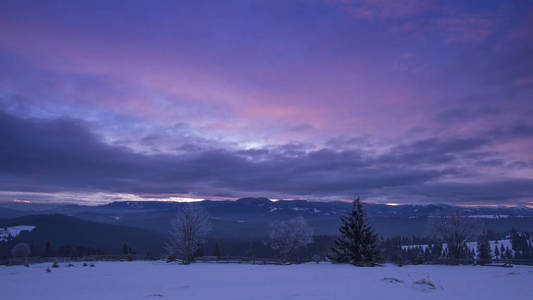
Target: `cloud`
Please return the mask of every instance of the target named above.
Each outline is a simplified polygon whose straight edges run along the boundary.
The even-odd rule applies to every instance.
[[[400,0],[396,1],[378,0],[343,0],[334,2],[347,11],[357,19],[389,21],[389,26],[392,31],[397,32],[411,33],[416,32],[424,34],[429,33],[439,37],[442,42],[449,43],[474,42],[482,41],[489,37],[495,31],[496,27],[500,21],[499,15],[482,12],[459,12],[451,5],[429,0]]]
[[[348,9],[355,17],[362,18],[407,18],[417,16],[427,12],[435,7],[435,3],[430,0],[400,0],[396,1],[378,0],[342,0],[337,2],[346,9]]]
[[[89,124],[80,120],[64,118],[50,120],[23,118],[0,111],[0,139],[4,146],[0,150],[0,190],[16,192],[75,192],[149,194],[244,195],[285,195],[300,198],[341,198],[357,192],[370,196],[419,201],[434,199],[445,202],[464,201],[492,201],[498,198],[504,200],[520,199],[533,191],[528,180],[522,179],[497,182],[492,188],[495,194],[475,191],[482,185],[491,187],[490,182],[476,183],[440,183],[441,179],[468,174],[450,163],[458,159],[467,158],[479,162],[493,155],[478,152],[490,142],[482,138],[436,138],[421,140],[394,147],[387,153],[373,156],[357,149],[343,150],[322,149],[309,151],[306,145],[291,144],[239,151],[216,148],[204,148],[185,151],[181,154],[147,154],[135,152],[129,148],[108,144],[90,130]],[[505,194],[507,183],[511,194]]]

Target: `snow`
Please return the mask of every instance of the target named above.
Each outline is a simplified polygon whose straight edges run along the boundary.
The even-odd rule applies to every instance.
[[[420,245],[403,245],[401,246],[402,250],[406,250],[414,248],[422,248],[423,251],[425,251],[428,246],[427,244],[422,244]]]
[[[469,218],[475,218],[492,219],[504,219],[509,218],[509,215],[470,215]]]
[[[0,266],[0,281],[2,285],[2,299],[48,300],[95,299],[217,299],[303,299],[307,300],[322,299],[447,299],[533,299],[533,289],[528,288],[533,281],[533,266],[517,266],[510,268],[470,266],[453,266],[423,265],[398,267],[393,265],[371,268],[360,268],[347,265],[337,265],[326,263],[317,264],[313,263],[285,266],[262,265],[198,263],[187,266],[156,261],[140,261],[136,262],[96,262],[94,268],[81,266],[80,262],[69,268],[64,264],[48,273],[44,270],[51,264],[38,264],[29,266]]]
[[[497,258],[495,256],[495,250],[497,246],[499,251],[500,249],[503,244],[504,248],[508,248],[514,255],[514,251],[512,248],[512,244],[510,239],[506,239],[504,240],[493,240],[489,241],[493,258]],[[419,247],[424,251],[428,248],[428,244],[421,244],[419,245],[403,245],[401,246],[402,250],[406,250]],[[473,241],[475,242],[467,242],[467,247],[471,250],[473,250],[476,254],[477,256],[477,242]],[[447,243],[443,243],[442,246],[443,251],[448,248],[447,247]]]
[[[3,242],[7,241],[10,236],[14,238],[18,235],[23,231],[31,231],[35,229],[35,226],[29,225],[19,225],[15,226],[3,228],[0,228],[0,242],[5,241]]]

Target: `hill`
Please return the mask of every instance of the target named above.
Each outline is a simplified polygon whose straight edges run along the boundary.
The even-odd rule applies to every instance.
[[[11,241],[3,243],[6,248],[19,242],[26,242],[35,246],[42,246],[49,240],[53,248],[65,245],[74,245],[101,250],[107,253],[119,253],[124,243],[135,249],[151,250],[154,253],[160,253],[165,237],[157,233],[138,228],[94,222],[57,214],[51,215],[31,215],[10,219],[0,220],[0,227],[10,227],[20,225],[30,225],[36,227],[30,231],[22,231]]]

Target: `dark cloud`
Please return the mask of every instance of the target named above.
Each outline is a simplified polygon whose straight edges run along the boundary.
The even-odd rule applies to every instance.
[[[496,117],[501,114],[501,111],[494,107],[490,106],[486,106],[471,108],[466,107],[457,107],[440,112],[436,115],[436,120],[440,122],[449,122],[460,123],[477,119],[482,119]],[[463,103],[465,100],[463,98]]]
[[[431,202],[449,202],[462,203],[491,202],[496,204],[509,203],[515,203],[521,199],[530,199],[533,191],[533,180],[529,179],[517,179],[515,180],[503,180],[487,182],[461,183],[454,182],[450,183],[434,183],[418,186],[412,186],[404,189],[403,193],[417,195],[426,199]]]
[[[519,123],[508,127],[502,128],[495,128],[488,132],[488,135],[493,137],[497,139],[502,139],[506,140],[513,139],[522,139],[533,138],[533,125],[524,123]]]
[[[463,201],[489,201],[519,199],[532,194],[533,186],[529,180],[512,180],[493,183],[438,183],[441,178],[468,174],[450,166],[436,167],[460,158],[473,160],[478,163],[489,163],[495,153],[477,151],[489,142],[482,138],[460,138],[426,139],[395,147],[387,153],[379,156],[369,156],[358,150],[347,150],[337,151],[330,149],[307,151],[305,145],[289,144],[271,148],[236,151],[213,148],[208,150],[196,148],[184,147],[184,154],[149,154],[137,153],[125,147],[107,144],[97,135],[92,133],[87,123],[73,119],[27,119],[0,112],[0,139],[3,145],[0,149],[0,190],[13,191],[56,192],[60,191],[117,192],[140,194],[175,193],[203,193],[207,195],[281,194],[302,197],[344,196],[357,192],[371,196],[418,200],[432,199],[445,202]],[[516,166],[517,162],[496,161],[499,165],[507,163]]]
[[[380,158],[382,161],[394,164],[422,165],[426,164],[433,165],[453,162],[459,155],[465,154],[469,154],[470,151],[477,150],[482,147],[487,145],[491,142],[485,138],[476,138],[478,137],[468,138],[451,137],[447,138],[432,138],[420,140],[407,144],[397,146],[389,153]]]

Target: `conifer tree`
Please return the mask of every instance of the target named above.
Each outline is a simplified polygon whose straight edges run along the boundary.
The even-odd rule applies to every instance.
[[[359,197],[353,200],[353,206],[350,212],[345,216],[341,217],[342,226],[338,229],[341,235],[335,240],[335,244],[331,251],[330,259],[335,262],[340,263],[350,263],[356,265],[374,265],[378,258],[378,251],[376,242],[377,237],[372,228],[366,221],[364,211],[361,203]]]
[[[49,240],[48,240],[45,245],[45,249],[43,255],[43,257],[47,257],[51,256],[51,245]]]
[[[221,252],[220,247],[218,242],[216,242],[214,252],[214,256],[217,256],[215,257],[220,258],[221,254]]]
[[[481,235],[480,235],[478,239],[477,244],[478,260],[479,264],[484,265],[492,262],[492,256],[491,252],[490,243],[488,239],[488,235],[485,233]]]

